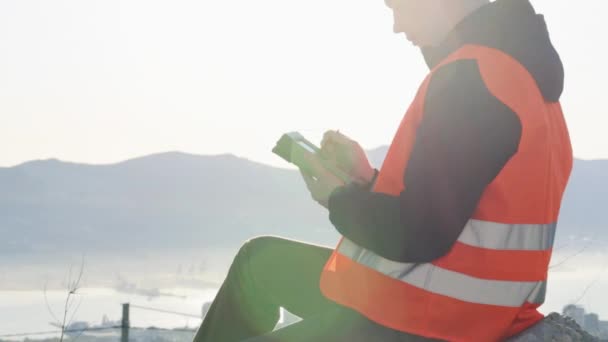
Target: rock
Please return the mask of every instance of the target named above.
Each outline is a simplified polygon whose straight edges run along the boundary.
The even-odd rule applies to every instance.
[[[552,313],[543,320],[534,326],[520,334],[508,340],[508,342],[595,342],[600,340],[585,331],[572,319],[568,317],[562,316],[556,313]]]

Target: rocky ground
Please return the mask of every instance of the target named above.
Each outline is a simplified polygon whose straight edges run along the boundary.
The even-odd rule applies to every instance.
[[[543,321],[520,335],[509,340],[508,342],[591,342],[600,341],[598,338],[594,337],[585,331],[573,320],[571,318],[562,316],[556,313],[552,313],[546,317]]]

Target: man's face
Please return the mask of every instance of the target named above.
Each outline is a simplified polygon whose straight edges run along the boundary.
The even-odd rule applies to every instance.
[[[385,4],[393,11],[394,25],[393,29],[395,33],[404,33],[408,39],[415,45],[423,47],[436,44],[442,37],[438,36],[443,32],[442,18],[445,16],[445,7],[443,4],[444,0],[385,0]],[[450,2],[455,0],[446,0]]]

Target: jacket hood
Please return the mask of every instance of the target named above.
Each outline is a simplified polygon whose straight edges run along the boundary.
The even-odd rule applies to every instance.
[[[428,65],[432,68],[451,53],[466,44],[480,45],[498,49],[518,60],[531,74],[536,81],[546,101],[553,102],[559,101],[564,85],[564,71],[562,62],[550,39],[545,20],[543,16],[536,13],[529,0],[497,0],[482,7],[467,17],[459,24],[455,28],[440,45],[421,49]]]

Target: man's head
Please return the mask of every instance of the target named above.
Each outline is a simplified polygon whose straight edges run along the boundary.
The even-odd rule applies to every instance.
[[[491,0],[385,0],[386,5],[393,11],[395,33],[404,33],[411,42],[420,47],[432,46],[440,43],[453,28],[457,24],[469,14],[485,4],[489,3]]]

